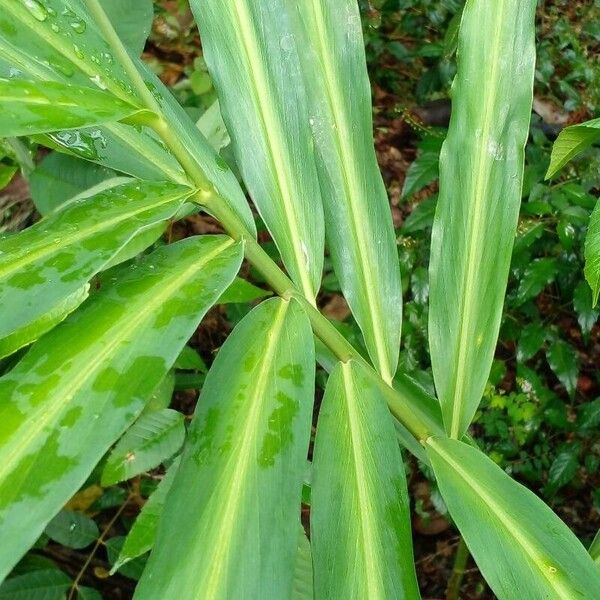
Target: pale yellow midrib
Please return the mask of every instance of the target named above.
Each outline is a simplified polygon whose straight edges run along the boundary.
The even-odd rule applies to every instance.
[[[59,390],[55,393],[59,400],[49,407],[43,403],[39,406],[38,411],[29,411],[27,421],[30,425],[25,433],[20,434],[12,452],[6,457],[0,456],[0,486],[8,474],[16,467],[21,457],[25,455],[27,450],[35,439],[73,399],[79,388],[83,385],[105,365],[105,361],[112,351],[116,348],[158,307],[187,279],[195,272],[201,269],[209,262],[235,243],[232,239],[228,239],[208,254],[202,257],[169,284],[162,289],[148,301],[145,295],[144,304],[137,313],[132,310],[127,312],[128,321],[119,332],[90,362],[86,363],[87,367],[71,378],[63,391]]]
[[[46,98],[34,97],[25,95],[21,96],[9,96],[4,93],[1,93],[0,100],[3,103],[11,102],[28,105],[42,105],[47,106],[49,105],[70,108],[80,106],[76,103],[63,100],[53,100]],[[135,106],[131,108],[135,111]]]
[[[358,498],[358,515],[363,543],[361,550],[363,557],[367,588],[365,597],[370,600],[385,599],[385,591],[382,587],[380,567],[384,559],[380,555],[379,548],[374,537],[373,532],[376,528],[371,512],[372,506],[367,488],[369,479],[362,455],[362,449],[366,445],[361,433],[360,418],[357,414],[357,404],[358,400],[355,396],[352,378],[352,368],[350,363],[341,363],[343,382],[349,426],[349,431],[355,475],[356,490]]]
[[[558,594],[562,600],[572,600],[572,596],[570,588],[562,585],[562,581],[550,579],[547,573],[540,563],[544,563],[544,557],[537,552],[536,549],[529,544],[527,537],[522,534],[517,523],[513,523],[510,513],[503,511],[501,507],[497,505],[495,498],[479,485],[476,479],[463,469],[462,465],[452,459],[452,456],[447,453],[437,442],[434,438],[429,438],[428,443],[445,461],[476,493],[483,501],[496,517],[500,523],[502,523],[528,556],[540,572]]]
[[[236,453],[239,457],[239,461],[234,465],[233,473],[233,479],[225,498],[222,502],[224,509],[217,537],[217,546],[212,553],[209,563],[212,568],[209,573],[208,580],[202,590],[198,590],[197,600],[210,600],[217,599],[229,565],[233,545],[231,541],[235,525],[235,518],[244,499],[242,492],[251,458],[255,456],[253,449],[258,425],[262,412],[268,380],[268,376],[275,356],[288,307],[288,301],[280,300],[280,305],[273,321],[272,328],[268,334],[267,348],[260,366],[260,371],[252,395],[248,400],[250,407],[248,417],[244,422],[241,440]],[[213,519],[216,523],[216,514]]]
[[[105,76],[74,53],[72,45],[65,36],[61,36],[53,33],[47,35],[48,27],[47,22],[39,23],[22,5],[15,10],[14,2],[12,6],[9,2],[5,8],[17,20],[64,57],[79,68],[85,75],[94,77],[98,75],[102,77],[106,88],[115,96],[135,108],[143,108],[139,105],[133,104],[133,101],[138,99],[128,94],[120,88],[110,75]]]
[[[332,135],[341,163],[343,173],[342,178],[345,194],[350,206],[351,224],[361,265],[355,270],[362,283],[363,290],[370,308],[366,315],[371,321],[379,371],[385,381],[390,384],[393,376],[388,359],[385,342],[382,333],[385,329],[382,319],[381,310],[374,291],[378,288],[371,274],[372,265],[363,249],[371,247],[365,236],[359,218],[360,206],[354,199],[360,197],[360,184],[357,179],[355,166],[359,164],[353,154],[352,137],[349,132],[344,114],[344,101],[340,97],[335,74],[328,56],[334,55],[327,46],[327,35],[320,6],[320,0],[311,0],[317,31],[319,58],[324,71],[327,101],[338,135]],[[346,144],[341,144],[341,138],[347,140]]]
[[[489,79],[491,86],[484,105],[484,122],[482,130],[481,142],[478,147],[477,167],[474,171],[474,203],[473,218],[469,220],[467,251],[467,272],[460,296],[464,301],[461,307],[458,332],[456,340],[457,348],[456,378],[452,396],[452,418],[450,430],[450,437],[457,439],[460,433],[461,418],[465,410],[466,360],[470,345],[476,341],[468,339],[472,326],[472,296],[474,292],[476,268],[476,259],[480,254],[482,230],[482,213],[484,205],[483,199],[488,183],[487,179],[491,168],[491,159],[488,148],[498,87],[497,73],[499,64],[500,43],[504,20],[505,0],[497,0],[499,4],[499,16],[494,35],[492,53],[492,69]]]
[[[306,263],[310,258],[309,254],[306,260],[302,249],[299,221],[292,196],[289,180],[290,176],[290,168],[283,159],[287,156],[286,148],[280,126],[280,122],[274,114],[270,102],[274,100],[272,94],[268,93],[270,88],[256,44],[252,23],[252,18],[248,11],[246,0],[233,0],[231,5],[236,19],[239,24],[239,29],[233,27],[244,53],[244,58],[247,65],[246,71],[259,118],[259,123],[264,137],[267,141],[266,147],[287,218],[296,266],[301,279],[302,290],[309,301],[314,304],[316,292],[313,287]],[[312,251],[312,245],[306,240],[307,253]],[[274,152],[274,147],[280,148],[280,153]]]
[[[141,213],[156,209],[166,204],[182,199],[187,195],[191,195],[193,189],[188,193],[184,193],[180,192],[162,197],[161,200],[129,212],[121,213],[112,219],[100,222],[86,229],[77,231],[72,234],[61,237],[60,242],[58,246],[51,242],[47,245],[43,245],[36,250],[30,251],[19,260],[8,260],[4,267],[0,266],[0,278],[6,278],[17,270],[29,265],[37,260],[45,258],[61,252],[67,247],[101,232],[105,230],[110,229],[122,222],[134,217]],[[56,235],[60,235],[60,231],[56,231]],[[42,220],[39,225],[44,225]]]

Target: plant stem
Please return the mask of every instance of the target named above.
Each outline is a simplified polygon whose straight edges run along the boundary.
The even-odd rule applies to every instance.
[[[300,291],[262,248],[237,215],[217,193],[195,158],[181,142],[162,116],[162,107],[148,88],[135,63],[123,45],[98,0],[86,0],[90,10],[106,40],[123,66],[145,107],[154,112],[157,116],[148,123],[178,160],[193,184],[199,190],[196,195],[197,201],[222,224],[225,231],[235,240],[243,241],[246,259],[258,270],[277,294],[284,298],[297,300],[303,307],[317,336],[341,362],[355,360],[366,366],[375,373],[392,413],[421,443],[432,435],[437,435],[442,432],[436,422],[431,419],[413,402],[407,401],[406,395],[398,392],[386,382],[335,327]]]
[[[469,551],[463,537],[461,535],[457,548],[452,573],[448,583],[446,595],[446,600],[459,600],[461,587],[465,572],[465,568],[469,557]]]

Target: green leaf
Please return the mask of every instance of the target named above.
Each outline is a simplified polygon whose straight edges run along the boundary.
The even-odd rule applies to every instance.
[[[45,569],[34,571],[8,579],[0,587],[0,600],[62,600],[71,585],[71,580],[66,574],[57,569]]]
[[[314,600],[313,570],[311,546],[303,528],[301,528],[299,538],[297,551],[291,600]]]
[[[120,574],[135,580],[139,580],[145,568],[147,558],[143,555],[125,563],[116,569]],[[118,559],[119,556],[125,542],[125,536],[116,536],[106,541],[105,545],[108,559],[110,563],[114,565]]]
[[[422,152],[410,166],[407,172],[401,194],[401,198],[408,198],[428,185],[437,179],[439,175],[439,153],[435,152]]]
[[[306,95],[304,90],[295,40],[291,32],[284,1],[252,2],[245,0],[224,3],[220,0],[191,0],[191,6],[201,31],[204,56],[219,95],[221,111],[231,137],[238,165],[253,200],[280,251],[284,263],[291,277],[309,299],[314,299],[320,286],[323,260],[324,231],[319,183],[313,156]]]
[[[589,549],[589,553],[593,559],[596,563],[596,564],[600,565],[600,530],[596,535]]]
[[[571,482],[577,472],[579,465],[578,455],[581,448],[579,444],[573,443],[559,453],[551,464],[548,474],[548,480],[547,489],[548,493],[554,494],[557,490]]]
[[[141,55],[148,36],[151,30],[154,13],[153,0],[102,0],[102,7],[108,16],[120,38],[132,53],[137,56]]]
[[[176,453],[183,444],[185,435],[184,414],[167,408],[162,410],[144,413],[123,436],[111,452],[105,465],[101,478],[101,486],[107,487],[132,478],[139,474],[157,467]]]
[[[536,600],[541,598],[571,600],[575,598],[593,600],[600,597],[600,572],[577,538],[544,502],[523,486],[513,480],[480,451],[459,441],[441,438],[429,438],[427,448],[443,498],[483,575],[499,600]]]
[[[516,301],[519,305],[538,296],[541,291],[548,285],[555,280],[557,273],[557,260],[554,258],[540,258],[532,261],[525,270],[519,284],[516,297]]]
[[[273,295],[270,291],[257,287],[241,278],[236,278],[228,289],[224,293],[219,300],[218,304],[237,303],[248,303],[258,299],[267,297]]]
[[[405,472],[391,416],[379,389],[358,362],[338,363],[330,376],[321,406],[313,456],[313,477],[311,491],[311,538],[316,598],[419,598],[413,559],[408,497]]]
[[[39,163],[29,177],[29,187],[32,199],[39,213],[45,216],[57,209],[74,198],[89,197],[107,189],[126,182],[125,178],[119,177],[115,171],[74,157],[57,152],[52,152]]]
[[[149,412],[158,411],[167,408],[171,403],[174,391],[175,383],[175,374],[172,368],[165,376],[157,386],[151,395],[144,409],[144,412]],[[176,368],[176,362],[174,366]]]
[[[592,304],[595,307],[598,301],[598,297],[600,293],[600,202],[598,202],[595,207],[590,218],[588,229],[585,242],[585,264],[584,271],[585,277],[592,290],[593,300]]]
[[[433,227],[430,272],[429,340],[435,384],[442,405],[445,427],[453,438],[459,438],[466,431],[479,404],[487,381],[497,341],[520,205],[524,163],[524,148],[528,135],[531,112],[535,58],[535,0],[468,0],[464,8],[459,37],[458,68],[452,91],[453,109],[449,131],[440,156],[440,193]]]
[[[551,178],[570,161],[600,139],[600,118],[580,124],[571,126],[562,130],[554,144],[549,167],[546,175],[546,179]]]
[[[241,263],[242,250],[240,245],[222,235],[189,239],[160,249],[126,270],[119,281],[108,283],[62,325],[43,337],[7,375],[0,379],[0,397],[7,400],[0,404],[0,538],[0,580],[39,535],[50,520],[83,483],[96,463],[142,411],[151,394],[170,368],[205,313],[233,279]]]
[[[92,519],[78,512],[69,510],[62,510],[49,522],[44,531],[49,538],[58,543],[69,548],[78,549],[83,549],[95,542],[99,535],[98,527]]]
[[[78,596],[78,600],[103,600],[101,594],[96,589],[83,586],[78,586],[77,588]]]
[[[573,306],[577,315],[578,322],[584,335],[587,336],[591,333],[593,326],[597,323],[600,311],[594,308],[592,304],[592,294],[588,286],[585,282],[581,281],[576,286],[573,296]]]
[[[21,233],[0,239],[0,303],[6,313],[0,324],[0,356],[7,355],[32,341],[53,327],[86,298],[89,280],[137,233],[150,226],[164,221],[173,216],[193,190],[185,187],[166,183],[145,183],[133,182],[103,192],[94,197],[65,206],[61,211],[55,212]]]
[[[241,321],[222,347],[207,377],[178,470],[161,517],[157,541],[135,596],[138,600],[146,598],[191,598],[200,595],[207,598],[288,598],[291,592],[298,540],[300,502],[311,424],[314,382],[314,355],[311,329],[307,318],[297,303],[272,298],[258,306]]]
[[[547,334],[546,328],[539,322],[534,322],[528,324],[522,328],[518,342],[517,353],[517,360],[520,362],[525,362],[534,356],[542,347],[545,341]]]
[[[203,359],[197,351],[189,346],[185,346],[176,361],[175,368],[178,369],[206,373],[208,369]]]
[[[133,524],[125,540],[118,557],[111,570],[111,574],[115,573],[126,563],[150,551],[154,544],[160,516],[163,510],[167,494],[170,489],[178,467],[179,459],[171,466],[155,490],[144,505],[140,513]]]
[[[552,343],[547,351],[547,356],[548,362],[552,370],[565,388],[570,397],[574,397],[577,384],[579,369],[576,349],[569,344],[561,340],[557,340]]]
[[[288,3],[295,29],[306,88],[325,213],[326,234],[335,270],[345,297],[363,334],[370,357],[386,381],[391,381],[398,363],[400,341],[402,296],[398,255],[388,199],[374,152],[370,86],[367,73],[360,16],[356,0],[337,0],[333,2],[316,2],[312,0]]]
[[[109,121],[135,120],[139,122],[152,114],[100,90],[48,81],[43,84],[16,79],[10,80],[0,78],[0,137],[22,136],[66,129],[73,129],[98,124]]]
[[[598,398],[581,406],[580,410],[577,417],[577,428],[585,430],[591,430],[596,427],[600,426],[600,398]]]
[[[196,123],[197,127],[210,144],[213,149],[218,153],[231,143],[230,135],[224,123],[220,108],[219,102],[217,99],[202,115]]]

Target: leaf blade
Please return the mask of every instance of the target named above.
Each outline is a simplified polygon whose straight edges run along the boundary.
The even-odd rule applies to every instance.
[[[298,58],[283,2],[257,3],[239,0],[225,4],[216,0],[201,1],[194,0],[191,4],[201,31],[205,56],[219,94],[222,113],[233,141],[238,164],[255,204],[275,240],[291,278],[313,302],[320,285],[323,257],[324,236],[320,191],[311,145],[305,94],[302,83]]]
[[[0,405],[0,533],[7,541],[0,547],[0,580],[41,532],[46,524],[82,484],[95,464],[140,412],[207,310],[234,278],[242,259],[241,246],[222,236],[193,238],[162,248],[147,257],[143,264],[128,270],[115,284],[107,284],[80,310],[34,345],[17,366],[0,380],[0,397],[10,399]]]
[[[314,564],[315,598],[346,597],[383,598],[419,598],[412,555],[408,495],[401,456],[390,414],[379,390],[359,364],[351,362],[338,364],[330,376],[321,407],[313,458],[313,477],[311,491],[311,538]]]
[[[398,363],[400,340],[402,295],[396,243],[386,191],[377,164],[373,144],[371,99],[358,6],[354,0],[343,0],[334,3],[304,0],[290,10],[295,23],[295,31],[302,49],[302,68],[310,104],[310,113],[326,221],[326,234],[336,272],[346,299],[363,333],[369,354],[385,380],[391,381]]]
[[[6,355],[27,344],[55,325],[87,297],[87,283],[136,233],[174,216],[185,200],[194,191],[189,188],[166,183],[144,183],[134,182],[113,188],[51,214],[23,232],[0,240],[0,301],[8,313],[0,324],[0,355]]]
[[[440,193],[433,225],[430,271],[429,337],[435,384],[442,404],[445,427],[452,437],[459,438],[466,430],[480,401],[490,369],[498,333],[520,203],[524,160],[524,147],[528,134],[532,100],[535,53],[534,38],[535,1],[502,0],[492,3],[469,0],[464,9],[460,34],[458,73],[453,86],[453,111],[448,136],[443,146],[440,162]]]
[[[480,451],[459,441],[441,438],[429,438],[427,450],[445,501],[479,567],[496,595],[501,599],[513,599],[516,593],[523,598],[596,598],[600,590],[600,573],[585,549],[564,523],[534,494],[513,480]]]
[[[310,324],[298,304],[272,298],[262,303],[240,322],[223,346],[208,374],[180,466],[167,499],[154,549],[135,596],[139,599],[161,597],[196,597],[200,594],[207,598],[256,597],[290,597],[298,541],[300,497],[308,447],[314,379],[314,359]],[[176,565],[178,578],[165,577]]]
[[[546,179],[550,179],[570,161],[590,146],[600,139],[600,117],[580,124],[567,127],[561,131],[553,146],[549,168],[546,174]]]

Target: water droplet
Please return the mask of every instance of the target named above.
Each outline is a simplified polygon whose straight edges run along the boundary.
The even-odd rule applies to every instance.
[[[8,75],[9,73],[9,78],[15,78],[20,76],[21,74],[22,76],[22,71],[12,66],[9,68]]]
[[[107,87],[104,81],[99,75],[94,75],[96,76],[90,77],[90,81],[93,83],[102,90],[106,90],[108,88]]]
[[[288,34],[289,35],[282,36],[280,39],[280,45],[281,49],[287,52],[293,50],[294,46],[294,39],[292,35]]]
[[[70,531],[74,531],[76,529],[76,525],[75,523],[71,523],[69,527],[69,528]]]
[[[114,60],[113,55],[107,52],[103,52],[102,55],[102,56],[106,61],[107,63],[112,64],[113,64]]]
[[[75,54],[79,59],[83,59],[85,55],[84,54],[83,52],[77,44],[73,44],[73,49],[75,53]]]
[[[77,18],[70,22],[70,26],[72,30],[79,34],[81,34],[85,32],[86,28],[86,22],[81,19]]]
[[[25,6],[36,20],[42,22],[46,20],[48,16],[48,12],[41,3],[36,0],[24,0]]]
[[[56,33],[59,33],[60,29],[58,25],[56,23],[52,23],[51,26],[52,31]]]

